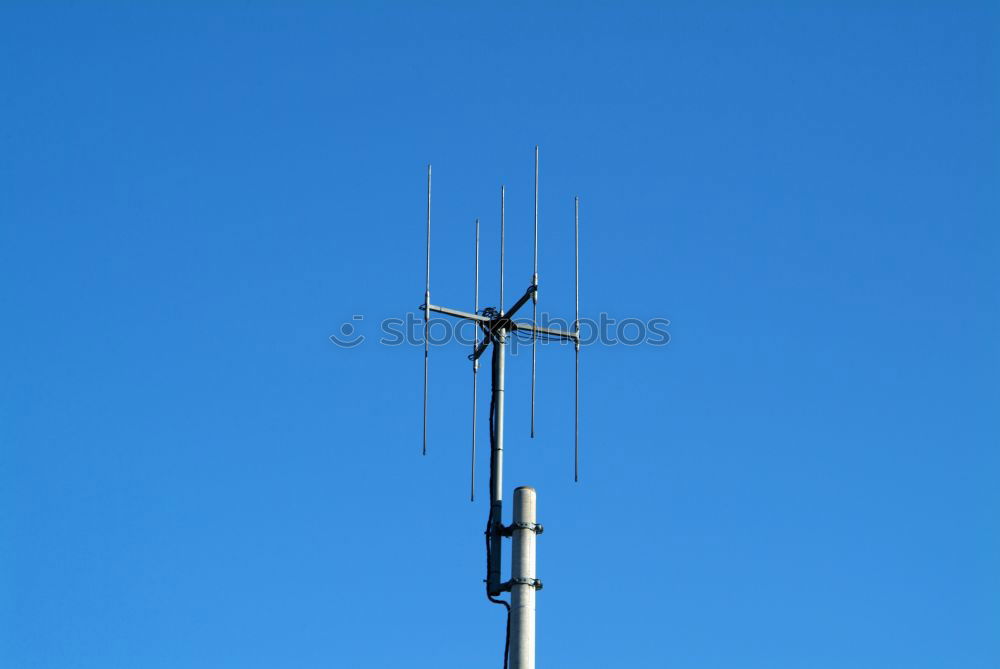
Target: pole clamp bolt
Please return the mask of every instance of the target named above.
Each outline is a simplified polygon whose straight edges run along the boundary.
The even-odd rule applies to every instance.
[[[509,586],[520,585],[527,585],[533,587],[536,591],[542,589],[543,585],[541,580],[536,578],[513,578],[508,582]]]

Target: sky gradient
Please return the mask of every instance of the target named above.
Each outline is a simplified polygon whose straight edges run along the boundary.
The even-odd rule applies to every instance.
[[[0,6],[0,348],[0,666],[21,669],[500,667],[504,613],[483,596],[485,500],[468,501],[470,375],[466,349],[452,343],[431,349],[430,454],[420,457],[422,347],[379,345],[379,321],[415,313],[423,298],[425,165],[434,163],[433,302],[471,309],[473,219],[482,218],[482,306],[496,306],[500,184],[507,185],[507,302],[530,281],[533,147],[540,144],[540,309],[572,318],[572,206],[581,197],[581,311],[588,318],[669,318],[669,346],[587,346],[582,353],[581,482],[572,483],[572,352],[563,346],[539,347],[538,437],[528,439],[529,356],[509,359],[505,487],[536,486],[539,518],[538,667],[668,667],[678,669],[992,669],[1000,665],[1000,507],[998,285],[1000,14],[996,3],[511,3],[495,6],[232,2],[200,3],[5,3]],[[486,491],[486,402],[480,401],[478,486]],[[348,350],[329,341],[347,321],[367,340]]]

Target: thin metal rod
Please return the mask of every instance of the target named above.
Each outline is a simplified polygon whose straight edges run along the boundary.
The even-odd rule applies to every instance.
[[[499,311],[502,316],[504,312],[504,252],[505,240],[504,236],[505,228],[505,188],[502,184],[501,189],[501,209],[500,240],[500,281],[499,285],[500,293]]]
[[[537,305],[538,295],[537,291],[538,281],[538,188],[539,166],[539,148],[536,144],[535,151],[535,172],[534,195],[534,254],[532,284],[536,289],[532,295],[533,306],[532,313],[532,325],[537,325]],[[535,438],[535,406],[537,337],[532,337],[531,402],[530,431],[530,438]]]
[[[533,270],[535,277],[532,284],[537,285],[538,257],[538,190],[539,168],[539,148],[536,144],[535,151],[535,167],[534,200],[534,255]]]
[[[575,312],[574,331],[576,335],[575,348],[575,405],[574,428],[574,481],[578,483],[579,477],[579,364],[580,342],[579,295],[579,197],[575,196],[574,222],[575,260]]]
[[[478,346],[474,353],[470,357],[470,359],[475,360],[482,356],[486,349],[490,344],[489,338],[485,338]]]
[[[425,346],[424,357],[424,385],[423,422],[423,455],[427,455],[427,418],[428,396],[429,326],[429,311],[428,307],[430,303],[430,246],[431,224],[431,189],[432,171],[430,163],[427,170],[427,212],[426,235],[426,270],[424,310],[424,342]]]
[[[574,430],[574,482],[579,482],[579,344],[577,344],[575,359],[575,397]]]
[[[530,332],[535,335],[544,335],[570,341],[578,341],[578,332],[567,332],[560,330],[538,326],[534,326],[524,323],[518,323],[512,320],[509,327],[513,330]]]
[[[444,307],[437,305],[431,304],[426,306],[422,305],[419,308],[426,311],[440,313],[442,314],[484,323],[489,323],[490,319],[481,315],[465,312]]]
[[[535,286],[529,286],[524,295],[506,312],[505,316],[512,319],[517,312],[531,297],[535,291]]]
[[[472,443],[470,485],[471,490],[470,500],[475,502],[476,440],[477,386],[478,358],[474,358],[472,362],[473,378],[472,421]],[[479,250],[479,220],[478,217],[475,221],[474,301],[474,313],[478,313]],[[479,326],[476,326],[474,338],[473,351],[474,356],[479,343]]]

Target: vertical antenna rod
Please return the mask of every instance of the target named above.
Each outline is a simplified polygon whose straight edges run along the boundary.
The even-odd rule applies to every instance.
[[[500,281],[499,285],[500,293],[500,302],[498,307],[501,317],[504,312],[504,237],[505,215],[505,188],[502,184],[501,189],[501,203],[500,244]]]
[[[477,375],[479,363],[478,358],[474,358],[472,362],[473,374],[472,428],[471,478],[471,501],[475,501],[475,476],[476,454],[476,416],[477,394]],[[479,219],[475,218],[475,255],[474,272],[475,276],[474,283],[474,314],[478,314],[478,291],[479,269]],[[479,326],[475,323],[475,329],[473,348],[473,355],[475,354],[479,344],[478,338]]]
[[[579,363],[580,341],[579,335],[580,331],[579,310],[579,197],[575,196],[574,222],[575,260],[575,312],[574,331],[577,336],[575,343],[575,404],[574,437],[574,481],[578,483],[579,465]]]
[[[428,393],[428,370],[429,340],[428,336],[430,295],[429,287],[430,269],[430,244],[431,222],[431,184],[432,172],[431,167],[429,163],[427,173],[427,213],[426,236],[426,275],[424,309],[424,341],[425,345],[424,358],[424,392],[423,415],[423,455],[427,455],[427,415]]]
[[[532,294],[533,310],[532,326],[537,325],[538,275],[538,187],[539,165],[539,149],[537,144],[535,150],[535,177],[534,200],[534,252],[532,284],[536,289]],[[535,438],[535,401],[537,336],[532,336],[532,343],[531,401],[530,437]]]

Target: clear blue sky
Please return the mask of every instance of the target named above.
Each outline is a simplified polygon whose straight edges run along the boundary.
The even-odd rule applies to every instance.
[[[532,483],[540,493],[539,667],[722,669],[990,669],[1000,666],[1000,508],[998,286],[1000,11],[995,3],[495,4],[479,6],[299,3],[45,3],[5,3],[0,10],[0,613],[0,666],[16,669],[500,667],[504,614],[483,597],[485,503],[467,501],[469,373],[464,349],[446,345],[432,350],[430,455],[420,457],[421,349],[378,345],[377,321],[413,312],[422,299],[425,165],[435,167],[434,301],[469,308],[472,219],[483,217],[483,293],[495,296],[499,184],[508,184],[508,296],[529,281],[532,149],[541,144],[541,306],[555,314],[572,314],[572,196],[582,196],[583,314],[671,319],[668,347],[590,346],[583,351],[582,479],[572,484],[572,353],[550,345],[539,358],[539,436],[528,441],[528,357],[514,357],[508,382],[507,488]],[[356,313],[368,342],[346,351],[327,339]]]

